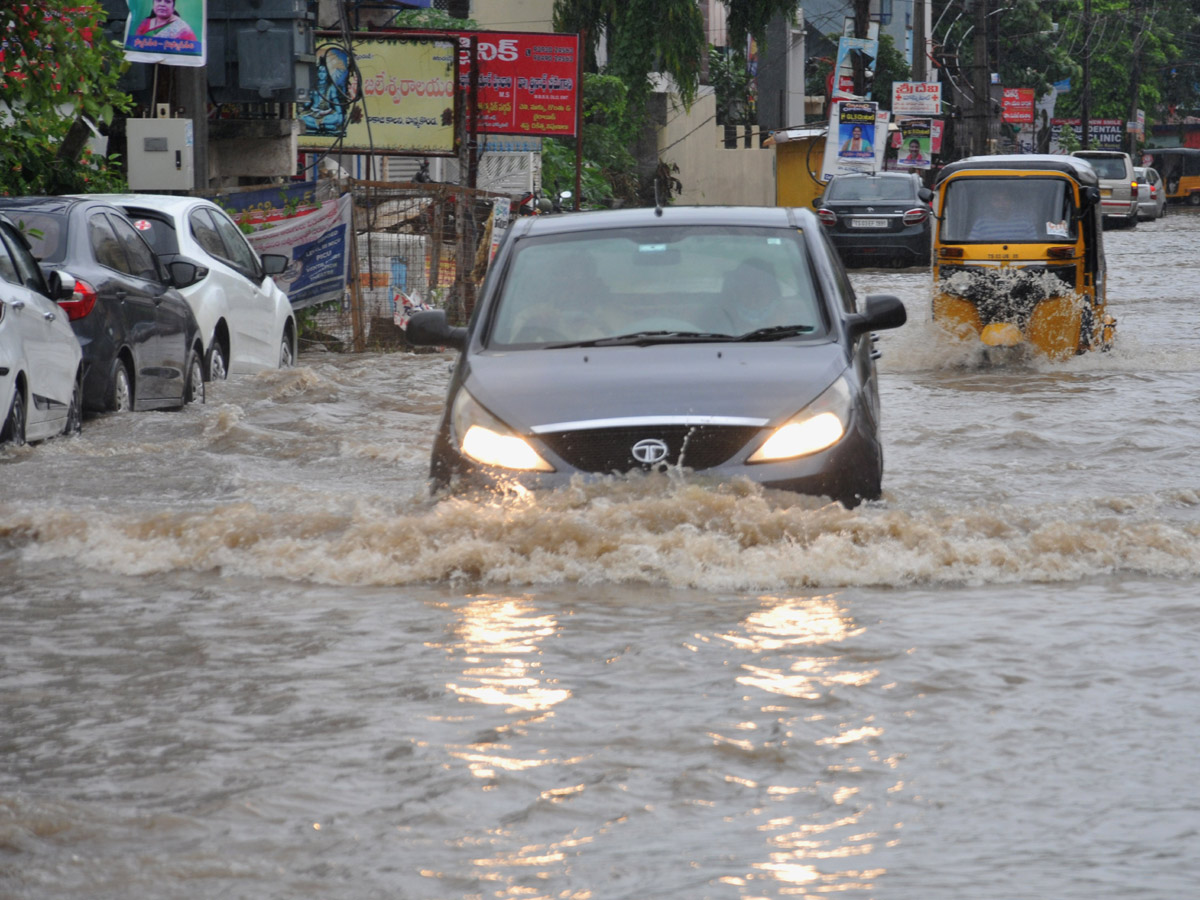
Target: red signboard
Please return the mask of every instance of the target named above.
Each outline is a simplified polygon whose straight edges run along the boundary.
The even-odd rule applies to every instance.
[[[1003,121],[1014,124],[1030,124],[1034,123],[1035,90],[1026,88],[1003,88],[1003,106],[1002,117]]]
[[[459,41],[459,87],[464,92],[469,91],[471,72],[470,48],[472,36],[476,39],[478,66],[476,132],[486,134],[516,134],[533,136],[570,137],[575,135],[580,73],[578,34],[487,32],[455,32]]]

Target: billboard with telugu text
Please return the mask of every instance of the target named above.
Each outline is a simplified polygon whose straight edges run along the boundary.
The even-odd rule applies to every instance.
[[[309,102],[296,111],[301,124],[299,147],[304,150],[336,149],[343,151],[448,155],[455,153],[455,48],[452,40],[406,39],[372,35],[355,38],[351,51],[338,41],[317,46],[317,78]]]
[[[198,67],[206,65],[206,48],[207,0],[126,0],[129,12],[124,31],[123,44],[126,59],[132,62]]]
[[[575,135],[579,79],[579,39],[577,34],[481,32],[459,32],[459,84],[461,92],[469,91],[471,70],[470,49],[472,36],[477,42],[478,70],[476,132],[484,134],[524,134],[541,136],[568,137]]]

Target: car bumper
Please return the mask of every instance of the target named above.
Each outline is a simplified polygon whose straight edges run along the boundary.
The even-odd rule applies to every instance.
[[[1117,218],[1128,218],[1136,214],[1137,210],[1137,202],[1132,200],[1117,200],[1103,199],[1101,205],[1101,211],[1103,216]]]
[[[743,460],[752,451],[743,449],[731,462],[703,470],[686,470],[696,478],[723,481],[744,478],[768,488],[833,499],[851,508],[861,501],[878,499],[882,474],[882,449],[876,437],[861,426],[862,414],[856,414],[847,434],[834,446],[815,454],[778,462],[746,464]],[[596,473],[577,470],[539,444],[538,451],[557,468],[554,472],[517,472],[480,465],[460,454],[442,433],[435,444],[431,469],[435,489],[501,491],[518,488],[533,491],[553,490],[578,481],[592,483],[615,477],[623,477],[621,473]]]
[[[900,258],[915,262],[923,262],[930,258],[932,241],[931,232],[926,229],[911,229],[899,232],[879,233],[840,231],[829,231],[829,236],[842,258],[867,259],[885,259]]]

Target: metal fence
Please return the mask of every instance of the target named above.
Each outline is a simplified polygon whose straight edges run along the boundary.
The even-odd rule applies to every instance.
[[[407,346],[401,324],[406,304],[445,307],[452,322],[465,322],[473,307],[476,293],[490,260],[494,232],[507,222],[509,195],[445,184],[350,181],[353,239],[349,284],[342,303],[314,308],[305,318],[302,341],[336,345],[339,350],[356,351],[403,348]]]

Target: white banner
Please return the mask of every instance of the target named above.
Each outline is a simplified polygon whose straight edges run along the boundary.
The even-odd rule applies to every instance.
[[[346,193],[335,200],[323,202],[318,209],[306,215],[280,221],[247,237],[258,253],[282,254],[289,257],[291,263],[285,272],[275,277],[276,283],[287,293],[294,309],[334,300],[342,300],[348,282],[351,220],[351,195]]]

